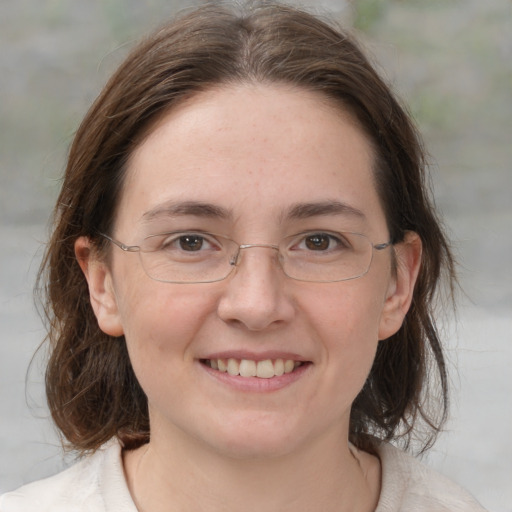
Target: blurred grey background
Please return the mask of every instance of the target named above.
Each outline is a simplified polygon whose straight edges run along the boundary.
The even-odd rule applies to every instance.
[[[429,463],[471,490],[486,507],[495,512],[512,512],[512,272],[510,266],[512,246],[512,0],[323,0],[308,4],[318,12],[330,12],[358,31],[367,49],[381,65],[381,71],[408,105],[423,133],[432,158],[433,186],[461,264],[461,279],[467,296],[461,298],[458,319],[444,322],[453,388],[453,408],[446,432],[427,457]],[[54,472],[64,466],[58,438],[48,419],[42,387],[44,351],[39,353],[27,374],[28,364],[45,334],[32,302],[32,288],[47,233],[47,223],[74,130],[108,76],[139,37],[181,8],[200,3],[186,0],[0,0],[0,482],[0,492]]]

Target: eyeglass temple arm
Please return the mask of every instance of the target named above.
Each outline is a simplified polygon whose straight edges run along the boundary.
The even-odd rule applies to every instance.
[[[394,244],[393,243],[392,241],[391,241],[387,241],[389,242],[372,245],[375,250],[382,250]]]
[[[140,248],[139,246],[129,246],[107,235],[103,233],[99,233],[99,236],[100,235],[111,242],[117,246],[122,250],[126,252],[137,252],[141,249]]]

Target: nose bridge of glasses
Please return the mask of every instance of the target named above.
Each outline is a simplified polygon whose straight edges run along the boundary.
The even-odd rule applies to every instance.
[[[269,244],[260,243],[256,244],[240,244],[237,252],[230,262],[231,265],[239,265],[242,251],[247,249],[254,248],[267,248],[275,250],[279,252],[279,246],[274,244]]]

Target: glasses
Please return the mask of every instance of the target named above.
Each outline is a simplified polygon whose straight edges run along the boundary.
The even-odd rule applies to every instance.
[[[252,248],[267,248],[277,251],[277,259],[285,275],[292,279],[300,281],[326,283],[356,279],[365,275],[371,266],[374,250],[381,251],[392,245],[391,241],[374,245],[364,234],[350,232],[308,231],[284,238],[279,245],[269,244],[240,244],[224,236],[203,232],[184,232],[180,231],[151,235],[145,238],[140,245],[130,246],[99,232],[99,234],[126,252],[138,252],[143,270],[153,280],[170,283],[211,283],[226,279],[240,263],[243,251]]]

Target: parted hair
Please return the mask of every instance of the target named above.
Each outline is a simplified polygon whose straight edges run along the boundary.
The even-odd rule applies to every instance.
[[[430,197],[426,160],[421,140],[411,119],[348,32],[304,11],[278,3],[252,2],[242,7],[214,2],[183,13],[143,40],[127,57],[104,88],[80,124],[71,146],[61,190],[54,212],[52,232],[40,270],[36,291],[40,293],[47,321],[49,355],[46,373],[46,394],[51,414],[67,445],[81,452],[93,451],[114,436],[127,448],[134,448],[148,442],[150,435],[147,399],[134,374],[123,337],[113,338],[100,330],[90,303],[87,283],[74,254],[74,242],[85,235],[107,259],[109,251],[99,233],[111,233],[129,157],[160,118],[180,102],[206,89],[234,83],[285,83],[325,95],[355,118],[373,147],[375,181],[393,243],[400,243],[408,230],[418,232],[423,244],[421,267],[410,309],[398,333],[379,343],[371,373],[351,409],[350,440],[360,448],[372,452],[378,439],[401,441],[406,445],[417,436],[425,449],[433,442],[446,417],[448,399],[446,366],[434,316],[441,283],[447,281],[451,290],[455,279],[453,256]]]

